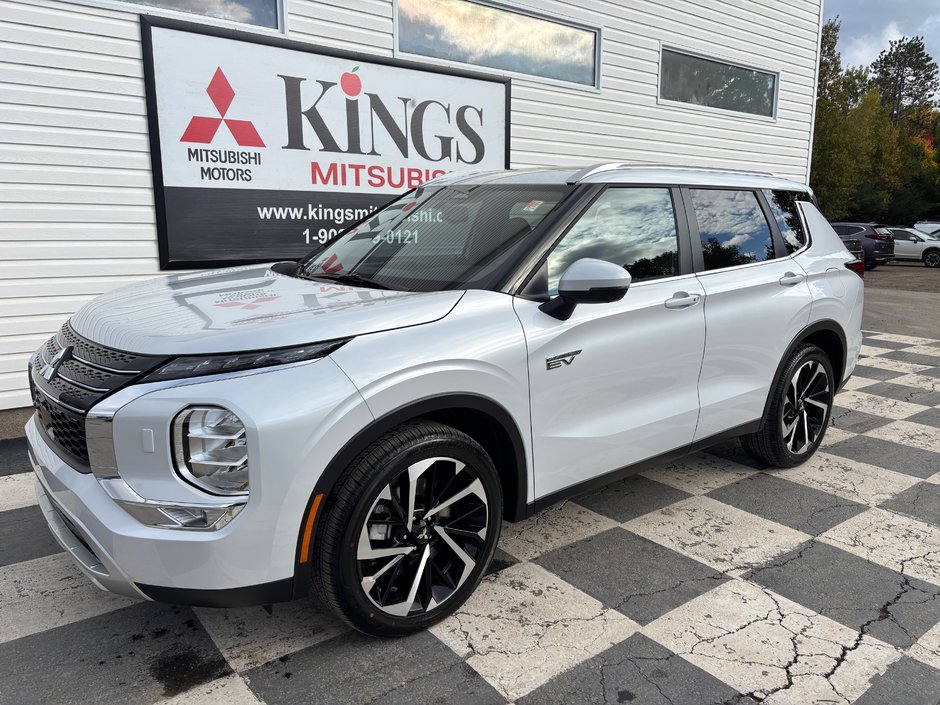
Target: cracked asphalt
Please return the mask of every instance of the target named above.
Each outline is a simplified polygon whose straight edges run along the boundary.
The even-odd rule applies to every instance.
[[[783,471],[763,467],[733,441],[555,506],[520,524],[506,525],[492,569],[472,598],[450,619],[408,639],[378,641],[352,632],[307,599],[265,608],[217,610],[137,602],[99,592],[79,574],[48,533],[35,502],[22,439],[0,441],[0,704],[119,703],[270,705],[305,703],[457,703],[703,705],[785,704],[940,705],[940,339],[868,333],[856,373],[836,400],[831,426],[819,452],[804,465]]]

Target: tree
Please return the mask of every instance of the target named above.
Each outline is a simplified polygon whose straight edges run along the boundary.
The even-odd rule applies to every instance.
[[[871,66],[873,84],[879,88],[884,106],[890,111],[892,121],[896,125],[913,110],[920,108],[931,108],[935,105],[933,97],[940,89],[940,81],[937,64],[926,51],[922,37],[902,38],[898,40],[892,40],[888,49],[883,50]]]
[[[810,181],[823,211],[830,220],[880,221],[909,224],[940,207],[940,166],[936,147],[940,132],[940,115],[931,99],[940,88],[937,65],[925,52],[921,38],[905,39],[893,43],[872,66],[843,68],[838,49],[840,22],[837,18],[826,23],[822,29],[819,80],[813,148],[813,168]]]

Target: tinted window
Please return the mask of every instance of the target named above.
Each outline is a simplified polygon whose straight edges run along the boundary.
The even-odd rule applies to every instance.
[[[663,49],[662,54],[660,80],[660,98],[696,105],[772,117],[775,113],[776,74],[765,72],[675,51]]]
[[[635,282],[671,276],[679,274],[676,219],[670,191],[665,188],[608,188],[572,227],[548,258],[549,291],[552,295],[556,295],[558,281],[565,269],[578,259],[589,257],[621,265],[629,271]]]
[[[703,189],[691,189],[690,193],[693,207],[698,224],[703,252],[705,269],[709,270],[752,263],[773,259],[774,253],[771,231],[755,194],[750,191]]]
[[[400,51],[423,56],[510,71],[592,86],[596,85],[596,51],[598,34],[596,30],[524,13],[463,0],[398,0],[398,47]]]
[[[903,230],[891,229],[891,232],[896,240],[903,240],[908,241],[912,239],[911,234]]]
[[[801,195],[793,192],[764,190],[764,194],[768,202],[789,254],[791,254],[805,246],[806,242],[806,234],[796,205]]]

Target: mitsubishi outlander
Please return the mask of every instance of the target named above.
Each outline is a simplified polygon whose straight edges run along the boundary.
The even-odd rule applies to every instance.
[[[733,436],[771,467],[790,467],[808,460],[824,437],[836,392],[852,373],[861,346],[862,273],[801,183],[749,172],[610,164],[581,169],[542,169],[445,176],[411,191],[300,260],[170,276],[120,288],[85,305],[28,362],[35,413],[26,428],[41,507],[56,538],[96,586],[142,599],[212,606],[263,604],[315,594],[350,625],[369,634],[398,635],[426,627],[458,609],[480,582],[499,540],[501,521],[518,521],[554,502]]]

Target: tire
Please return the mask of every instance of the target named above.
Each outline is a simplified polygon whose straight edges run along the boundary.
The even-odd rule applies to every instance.
[[[865,269],[866,271],[870,271],[875,270],[878,266],[878,264],[873,262],[868,262],[866,263],[865,264]]]
[[[830,419],[836,383],[829,358],[822,349],[813,344],[805,344],[798,347],[789,358],[773,388],[767,413],[758,432],[741,437],[742,444],[750,454],[771,466],[785,468],[801,464],[813,455],[823,438]]]
[[[936,268],[940,267],[940,250],[929,250],[923,254],[923,261],[925,265],[930,268]]]
[[[502,490],[494,464],[482,447],[469,436],[453,428],[432,422],[414,422],[393,429],[364,450],[339,479],[316,534],[312,581],[315,594],[351,627],[373,636],[403,636],[428,627],[453,613],[477,587],[491,560],[499,538],[502,514]],[[410,490],[415,496],[408,511]]]

